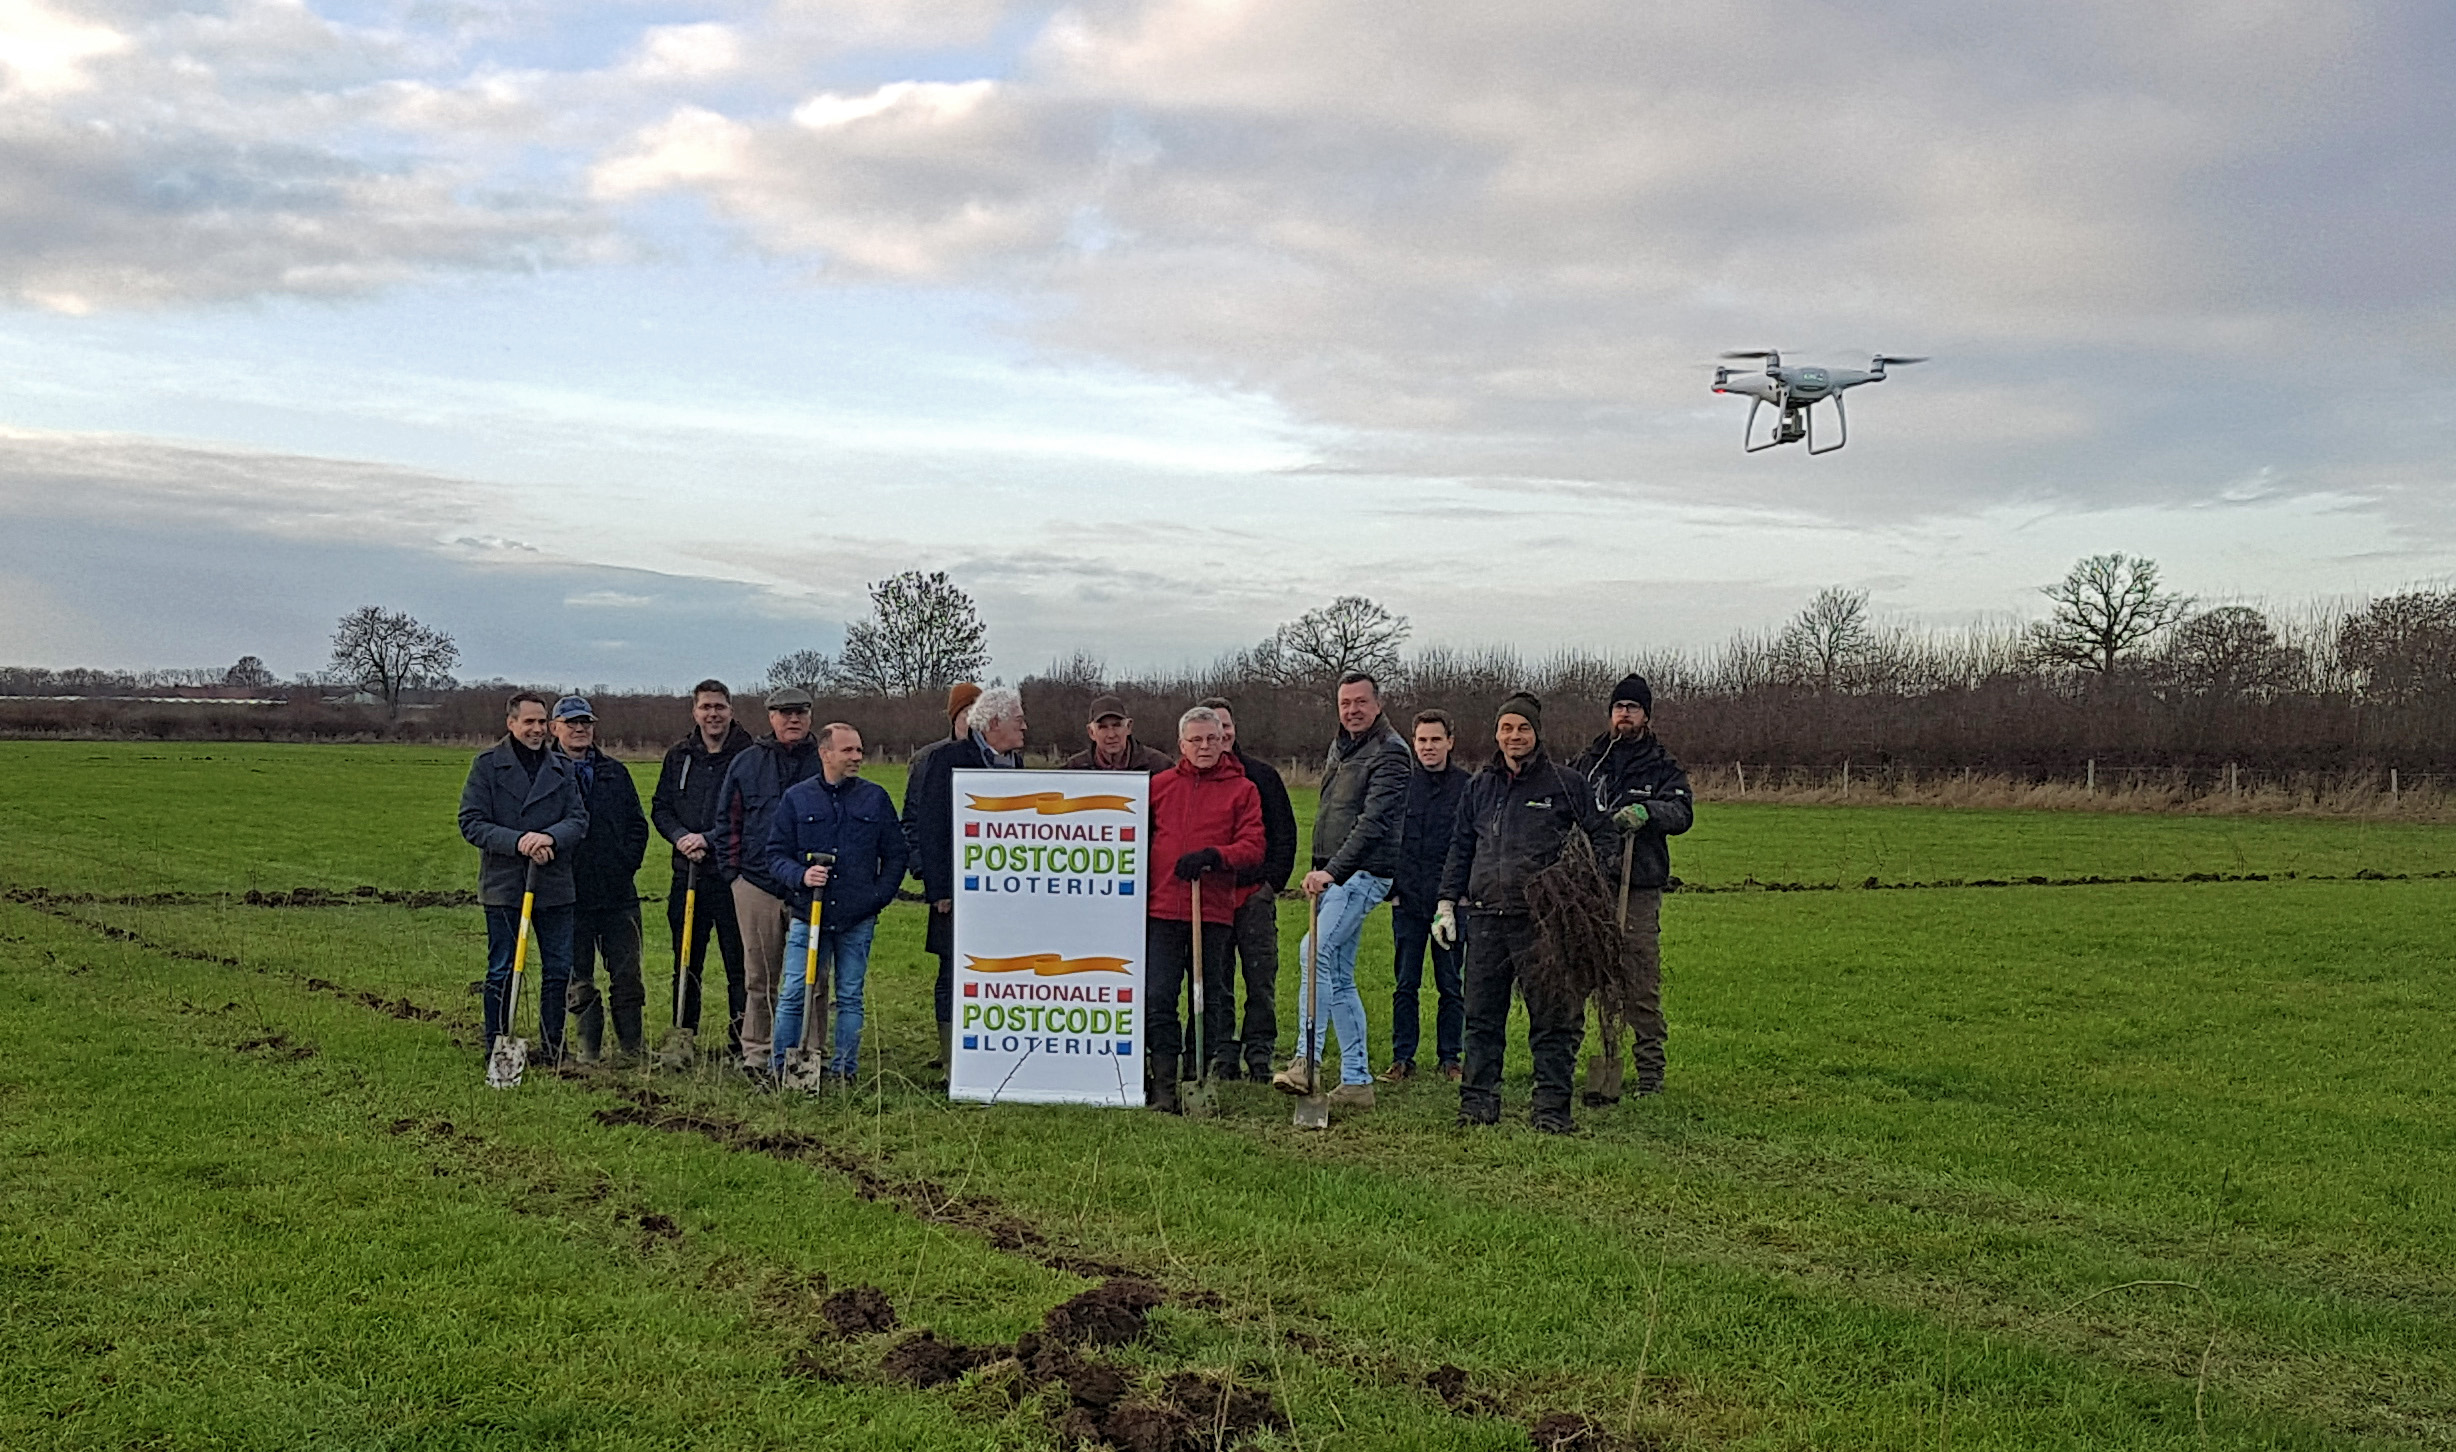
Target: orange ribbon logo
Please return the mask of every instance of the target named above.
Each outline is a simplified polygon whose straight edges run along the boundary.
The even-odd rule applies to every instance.
[[[991,959],[967,954],[970,971],[994,974],[1028,972],[1041,977],[1051,977],[1090,972],[1127,973],[1130,960],[1112,957],[1065,958],[1053,952]]]
[[[1058,792],[1050,791],[1020,795],[988,797],[967,793],[971,809],[984,812],[1031,811],[1042,817],[1088,811],[1130,811],[1132,803],[1128,797],[1120,795],[1098,795],[1070,797]]]

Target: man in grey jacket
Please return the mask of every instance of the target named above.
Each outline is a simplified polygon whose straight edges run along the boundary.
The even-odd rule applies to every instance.
[[[571,976],[575,886],[570,857],[588,830],[587,810],[574,764],[548,748],[549,710],[543,695],[521,690],[508,699],[505,739],[474,759],[462,796],[458,819],[462,837],[481,851],[479,894],[487,925],[488,963],[483,1001],[485,1051],[510,1030],[504,1015],[525,887],[532,865],[536,871],[533,923],[539,946],[540,1055],[548,1066],[562,1061],[567,987]]]
[[[1341,679],[1336,697],[1341,729],[1326,755],[1313,841],[1312,868],[1301,883],[1305,895],[1319,899],[1319,942],[1305,945],[1341,1047],[1341,1084],[1328,1095],[1331,1105],[1369,1109],[1375,1100],[1367,1053],[1367,1020],[1354,972],[1366,916],[1389,895],[1397,865],[1412,755],[1406,743],[1385,720],[1377,681],[1364,672],[1350,671]],[[1300,995],[1296,1059],[1272,1081],[1283,1093],[1310,1093],[1319,1064],[1307,1056],[1308,1043],[1318,1056],[1323,1042],[1309,1023],[1310,995]]]

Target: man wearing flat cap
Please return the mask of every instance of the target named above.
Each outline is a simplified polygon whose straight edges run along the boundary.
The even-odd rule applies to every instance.
[[[585,698],[569,694],[555,704],[552,724],[556,751],[571,764],[588,811],[588,830],[573,853],[574,903],[573,962],[566,1008],[577,1029],[577,1061],[584,1065],[600,1062],[609,1005],[617,1042],[617,1064],[637,1063],[643,1048],[642,916],[636,879],[650,834],[635,785],[625,765],[597,748],[594,710]],[[602,958],[608,985],[601,996],[594,971]]]
[[[1121,698],[1111,694],[1095,697],[1090,706],[1087,726],[1088,748],[1067,758],[1066,770],[1139,771],[1153,775],[1175,769],[1175,759],[1143,744],[1133,736],[1133,722]]]
[[[1626,898],[1626,968],[1636,1007],[1630,1024],[1638,1095],[1660,1094],[1665,1070],[1665,1027],[1660,998],[1659,926],[1662,895],[1670,879],[1669,837],[1688,831],[1693,821],[1693,795],[1684,771],[1652,731],[1652,689],[1643,677],[1632,672],[1614,688],[1609,703],[1609,729],[1578,757],[1571,767],[1588,781],[1597,807],[1611,815],[1624,834],[1624,859],[1605,861],[1614,890]],[[1603,1025],[1604,1053],[1617,1056],[1620,1024]],[[1608,1103],[1614,1096],[1592,1087],[1585,1098],[1589,1104]]]
[[[790,686],[771,693],[765,702],[770,731],[736,756],[719,791],[716,823],[710,839],[718,871],[731,890],[744,949],[745,997],[741,1042],[743,1068],[756,1084],[769,1084],[772,1023],[786,939],[791,889],[769,876],[764,851],[774,814],[786,790],[821,771],[818,750],[811,733],[812,698],[806,690]]]
[[[1618,862],[1619,828],[1595,804],[1585,779],[1552,761],[1541,746],[1541,703],[1522,692],[1501,704],[1495,725],[1496,757],[1469,783],[1456,819],[1431,932],[1446,947],[1459,941],[1464,913],[1465,1060],[1458,1122],[1463,1126],[1496,1124],[1512,990],[1523,981],[1535,1078],[1530,1123],[1539,1132],[1566,1134],[1574,1129],[1570,1105],[1575,1055],[1583,1033],[1583,996],[1552,989],[1527,972],[1539,944],[1527,896],[1528,881],[1559,860],[1571,833],[1587,833],[1598,862]]]

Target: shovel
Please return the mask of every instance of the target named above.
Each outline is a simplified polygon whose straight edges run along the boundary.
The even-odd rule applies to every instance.
[[[787,1052],[780,1081],[786,1087],[817,1093],[824,1085],[825,1054],[813,1051],[811,1028],[820,1011],[814,995],[818,968],[824,887],[812,889],[805,962],[803,1010],[794,1047]],[[816,851],[805,856],[809,864],[832,867],[836,854]]]
[[[685,911],[676,959],[672,1030],[658,1061],[658,1068],[676,1071],[688,1070],[694,1062],[694,1034],[684,1023],[685,984],[693,967],[692,948],[695,925],[696,890],[700,863],[695,859],[689,863],[686,880]]]
[[[491,1087],[501,1089],[520,1085],[527,1060],[529,1043],[513,1035],[520,986],[524,972],[533,913],[537,867],[533,859],[527,867],[515,952],[504,1007],[503,1032],[490,1043],[485,1082]]]
[[[1195,1077],[1180,1086],[1180,1112],[1187,1117],[1210,1117],[1217,1112],[1213,1086],[1209,1078],[1209,1059],[1205,1010],[1205,969],[1202,942],[1203,925],[1200,880],[1199,876],[1189,884],[1192,904],[1193,1003],[1194,1027],[1189,1039],[1197,1065]]]
[[[1320,1060],[1320,1030],[1318,981],[1319,933],[1319,895],[1309,895],[1309,912],[1304,973],[1306,992],[1306,1031],[1303,1055],[1310,1072],[1307,1093],[1299,1098],[1292,1115],[1293,1126],[1303,1129],[1326,1130],[1331,1125]]]
[[[1617,1102],[1622,1096],[1625,1067],[1620,1059],[1618,1026],[1607,1013],[1598,1011],[1601,1053],[1588,1059],[1585,1094],[1589,1104]],[[1634,832],[1623,835],[1616,925],[1625,933],[1633,862]]]

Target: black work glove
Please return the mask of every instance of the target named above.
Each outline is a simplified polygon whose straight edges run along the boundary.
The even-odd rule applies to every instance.
[[[1183,854],[1175,864],[1174,875],[1178,880],[1191,882],[1208,871],[1221,869],[1224,865],[1223,856],[1217,848],[1205,848]]]

